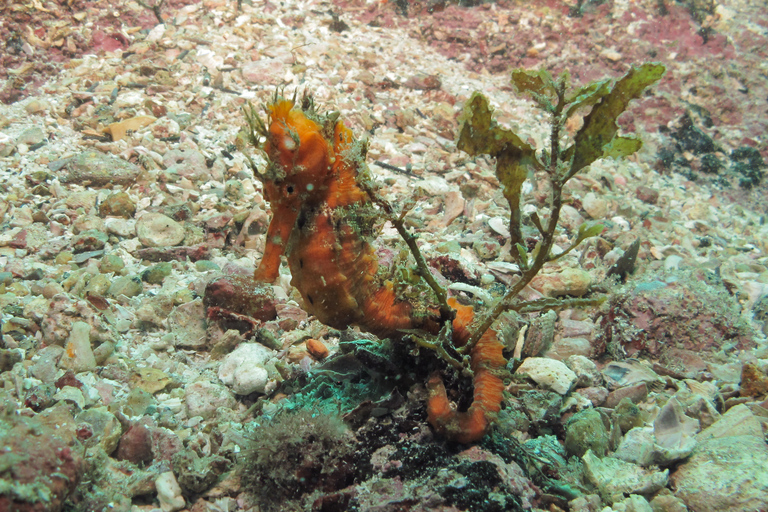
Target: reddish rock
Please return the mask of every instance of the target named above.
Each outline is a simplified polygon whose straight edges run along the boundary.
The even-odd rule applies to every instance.
[[[0,485],[8,490],[0,493],[0,510],[19,512],[57,512],[61,510],[66,499],[77,487],[85,470],[85,465],[81,455],[83,450],[73,433],[67,428],[55,428],[40,421],[37,416],[30,418],[13,414],[3,414],[0,419],[4,426],[0,433],[0,444],[3,448],[3,471],[0,477]],[[67,413],[68,420],[74,425],[74,420]],[[46,496],[46,500],[40,500],[36,496]],[[27,490],[19,488],[23,485]]]
[[[648,204],[656,204],[659,196],[659,191],[643,185],[636,188],[636,194],[637,198],[644,202]]]
[[[741,381],[740,396],[745,397],[764,397],[768,392],[768,375],[763,371],[755,363],[745,363],[742,368]]]

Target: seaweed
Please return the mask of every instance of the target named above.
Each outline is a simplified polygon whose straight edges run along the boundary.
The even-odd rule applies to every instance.
[[[511,76],[512,85],[518,93],[528,95],[537,107],[550,115],[549,148],[536,148],[513,131],[502,127],[495,122],[488,98],[476,91],[467,102],[462,115],[457,147],[472,156],[487,155],[496,158],[496,174],[510,207],[510,240],[522,275],[477,325],[468,342],[460,351],[467,354],[503,311],[526,312],[592,304],[602,299],[543,299],[524,301],[518,298],[519,293],[535,277],[545,264],[564,256],[588,238],[599,235],[605,227],[601,224],[586,222],[580,226],[568,247],[555,255],[552,250],[563,201],[563,190],[566,183],[598,159],[627,157],[639,150],[642,144],[638,138],[620,135],[617,120],[632,100],[640,97],[647,88],[663,76],[666,67],[657,63],[646,63],[632,68],[616,81],[598,80],[571,91],[569,73],[563,73],[555,79],[548,71],[514,70]],[[549,200],[550,214],[546,225],[534,211],[528,219],[538,231],[533,249],[529,251],[522,231],[523,215],[520,206],[522,187],[528,176],[536,173],[546,176],[552,189]],[[592,109],[583,119],[583,125],[569,141],[562,134],[567,121],[586,108]]]

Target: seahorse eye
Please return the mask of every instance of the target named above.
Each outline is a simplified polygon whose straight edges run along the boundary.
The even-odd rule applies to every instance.
[[[293,151],[297,146],[296,141],[290,136],[287,135],[283,137],[283,145],[285,149],[289,151]]]
[[[286,191],[288,195],[293,194],[294,190],[294,189],[293,185],[289,185],[286,187]]]

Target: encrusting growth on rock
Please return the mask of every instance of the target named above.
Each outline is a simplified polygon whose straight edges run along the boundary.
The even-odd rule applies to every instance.
[[[301,294],[308,312],[327,325],[341,329],[354,325],[381,337],[392,337],[405,330],[417,330],[436,335],[441,329],[441,315],[438,307],[400,294],[396,285],[380,267],[372,242],[375,221],[384,215],[375,206],[365,164],[365,144],[354,140],[351,132],[335,114],[320,116],[314,110],[311,100],[305,99],[300,109],[293,101],[277,98],[267,108],[269,121],[262,123],[252,109],[246,112],[251,129],[251,143],[258,146],[258,135],[267,138],[261,146],[269,161],[266,171],[256,176],[262,180],[266,199],[272,204],[273,217],[268,229],[264,256],[255,274],[258,280],[272,282],[278,275],[280,256],[286,254],[292,277],[291,283]],[[474,401],[466,412],[457,412],[450,406],[441,378],[434,374],[429,380],[428,418],[435,429],[450,439],[466,443],[477,441],[487,432],[493,416],[500,408],[506,362],[502,354],[502,345],[493,330],[489,330],[471,351],[471,366],[474,376]],[[474,311],[450,298],[448,303],[456,312],[452,324],[454,346],[462,346],[469,337],[468,328],[474,317]]]

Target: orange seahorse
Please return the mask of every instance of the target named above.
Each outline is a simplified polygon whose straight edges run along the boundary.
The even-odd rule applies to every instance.
[[[291,283],[301,294],[308,312],[327,325],[341,329],[354,325],[381,337],[390,337],[403,330],[420,329],[435,335],[440,329],[439,314],[434,306],[398,296],[394,284],[379,272],[379,262],[372,243],[374,220],[377,214],[368,193],[359,183],[366,173],[364,144],[353,139],[352,132],[333,114],[322,116],[315,112],[311,99],[305,99],[303,108],[295,107],[294,101],[278,98],[267,107],[268,119],[260,130],[266,139],[262,148],[268,160],[267,168],[258,178],[262,181],[265,197],[271,204],[273,216],[268,229],[264,255],[255,273],[256,280],[271,282],[278,276],[281,255],[286,254],[292,277]],[[472,350],[470,364],[474,377],[473,401],[467,411],[458,412],[449,401],[441,377],[436,374],[429,378],[428,420],[437,431],[450,439],[465,443],[477,441],[487,432],[493,417],[500,409],[506,361],[502,354],[502,345],[493,330],[488,330]],[[453,324],[453,344],[458,347],[466,343],[474,313],[471,307],[459,305],[452,297],[447,303],[457,311]]]

